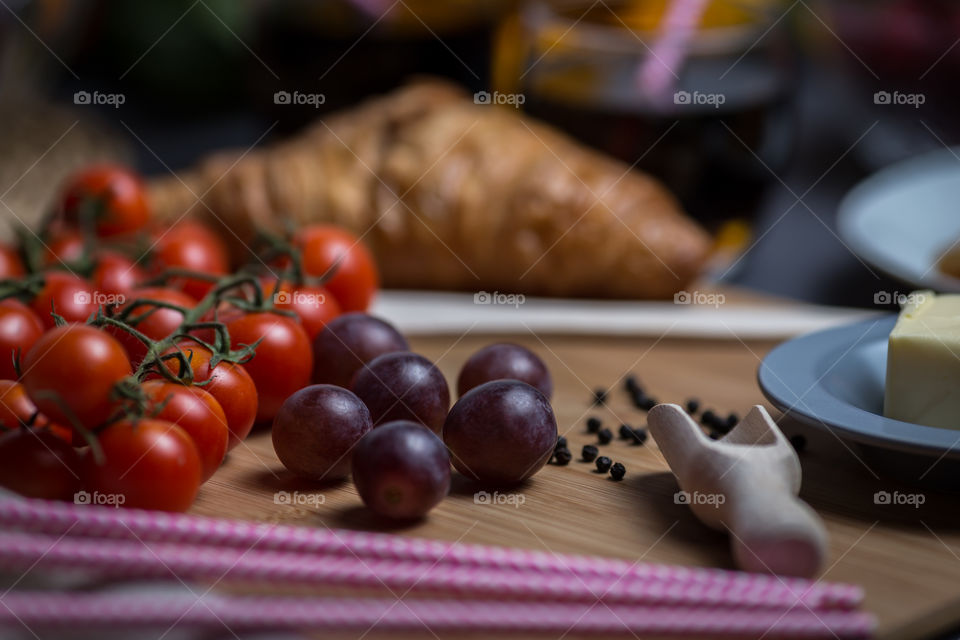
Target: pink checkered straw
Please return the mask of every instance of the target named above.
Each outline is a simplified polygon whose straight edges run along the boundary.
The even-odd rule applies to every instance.
[[[661,102],[667,99],[688,54],[691,39],[708,4],[708,0],[672,0],[668,6],[660,28],[660,34],[637,71],[637,81],[644,94],[654,102]]]
[[[361,560],[369,566],[375,561],[391,562],[415,572],[435,564],[449,571],[473,569],[489,571],[491,576],[518,574],[532,583],[536,575],[543,584],[553,581],[574,584],[598,585],[598,593],[604,593],[610,584],[679,590],[696,588],[700,594],[725,594],[741,603],[743,597],[759,605],[779,606],[798,604],[815,609],[833,608],[850,609],[862,603],[863,591],[857,586],[720,570],[640,564],[610,558],[555,554],[527,550],[443,542],[385,534],[288,526],[206,518],[195,516],[44,501],[43,500],[0,500],[0,525],[47,534],[151,542],[205,545],[219,550],[270,551],[305,555],[309,561],[321,557],[325,565],[338,558]]]
[[[188,594],[63,594],[12,592],[0,598],[0,624],[10,626],[25,625],[29,628],[172,628],[229,629],[234,632],[271,629],[354,630],[375,628],[396,631],[455,631],[638,634],[791,638],[863,638],[871,636],[875,624],[868,614],[842,611],[813,612],[801,609],[788,612],[718,608],[643,607],[581,603],[528,603],[477,601],[394,599],[292,598],[206,595],[199,599]]]

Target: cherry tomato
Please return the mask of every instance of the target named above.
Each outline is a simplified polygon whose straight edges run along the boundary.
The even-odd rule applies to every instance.
[[[228,445],[228,451],[246,438],[252,428],[257,415],[258,397],[254,382],[249,374],[242,366],[229,362],[219,362],[212,370],[209,365],[212,354],[208,349],[190,342],[180,344],[180,349],[190,360],[195,383],[207,383],[199,386],[218,401],[225,414],[230,435]],[[177,359],[167,361],[168,369],[178,374],[179,363]],[[173,353],[177,348],[172,348],[167,353]]]
[[[220,404],[211,394],[196,386],[188,386],[157,380],[144,382],[142,387],[148,398],[156,405],[162,407],[155,417],[176,424],[187,432],[196,447],[201,459],[203,481],[208,480],[219,467],[226,455],[229,433],[226,417]]]
[[[135,305],[128,320],[143,316],[142,320],[132,325],[137,331],[154,340],[161,340],[173,334],[183,322],[184,314],[177,310],[145,303]],[[133,291],[128,300],[121,310],[132,305],[138,300],[148,300],[175,305],[190,310],[196,305],[196,301],[188,295],[175,289],[156,287],[148,287]],[[138,338],[118,327],[110,326],[106,330],[122,344],[134,366],[139,366],[147,352],[147,347]]]
[[[43,413],[55,422],[73,426],[70,414],[85,428],[91,429],[107,421],[116,405],[112,393],[117,382],[132,374],[130,364],[122,345],[105,332],[86,325],[75,324],[54,328],[39,338],[24,358],[22,381],[30,398]]]
[[[43,261],[45,266],[52,267],[57,267],[76,262],[84,256],[85,248],[85,243],[82,233],[74,227],[55,223],[47,231],[45,256]]]
[[[39,412],[31,399],[27,396],[26,391],[22,384],[11,380],[0,380],[0,431],[19,429],[21,425],[29,423],[34,430],[48,430],[68,443],[73,443],[73,431],[63,426],[50,422],[48,418]]]
[[[7,278],[16,278],[25,275],[25,268],[22,260],[19,254],[15,248],[4,245],[0,245],[0,279]]]
[[[272,296],[274,306],[278,309],[284,309],[296,313],[304,329],[311,340],[325,327],[328,322],[340,315],[340,308],[336,298],[323,287],[303,285],[299,286],[285,283],[281,286],[280,292],[276,292],[276,281],[264,281],[263,286],[264,296]]]
[[[310,383],[313,366],[312,343],[306,332],[295,319],[274,313],[252,313],[231,322],[227,325],[233,348],[238,348],[242,345],[252,345],[260,340],[254,357],[243,365],[255,383],[258,396],[257,422],[272,421],[286,398]]]
[[[171,268],[185,269],[201,273],[220,276],[228,273],[230,265],[226,247],[220,237],[204,224],[190,220],[183,220],[160,234],[154,247],[154,270],[158,273]],[[169,281],[170,286],[180,289],[198,301],[213,288],[213,284],[204,280],[188,278],[177,278]]]
[[[379,279],[375,263],[369,250],[355,235],[338,227],[323,225],[311,225],[301,229],[294,237],[294,242],[302,251],[303,268],[306,274],[314,276],[324,276],[334,265],[338,265],[333,276],[325,283],[325,287],[336,298],[343,312],[366,311],[379,285]]]
[[[85,458],[83,468],[85,490],[112,497],[124,507],[173,511],[185,511],[192,505],[201,483],[202,464],[195,445],[185,430],[166,420],[145,419],[136,422],[124,421],[111,424],[99,434],[98,441],[104,456],[103,464],[98,464],[92,455]]]
[[[19,429],[3,434],[0,438],[0,485],[29,498],[69,500],[80,489],[81,461],[77,452],[70,444],[48,431],[37,431],[25,429]]]
[[[50,328],[55,326],[52,310],[69,322],[83,323],[97,308],[93,296],[93,285],[84,278],[66,272],[52,271],[45,274],[45,284],[38,294],[31,303],[31,307],[38,315],[45,327]]]
[[[146,279],[146,274],[142,267],[125,255],[114,251],[103,251],[98,255],[95,268],[91,278],[93,284],[96,291],[109,296],[121,296],[128,297],[138,285]],[[124,301],[120,300],[119,305]]]
[[[64,219],[75,224],[79,222],[83,207],[100,205],[102,209],[95,221],[95,230],[98,236],[105,237],[134,232],[140,229],[148,222],[150,214],[146,192],[143,184],[137,175],[125,168],[111,165],[101,165],[88,168],[75,174],[68,180],[64,191],[63,202]]]
[[[44,327],[39,317],[27,306],[15,299],[7,299],[0,302],[0,378],[14,380],[18,378],[13,362],[13,358],[19,349],[21,361],[25,354],[40,337],[44,331]]]

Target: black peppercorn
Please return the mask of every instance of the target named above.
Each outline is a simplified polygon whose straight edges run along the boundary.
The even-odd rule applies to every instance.
[[[712,440],[718,440],[725,434],[723,434],[718,431],[714,430],[710,430],[708,434],[708,437]]]
[[[562,436],[558,436],[557,442],[554,449],[560,449],[568,447],[568,442],[566,437]]]
[[[599,451],[597,447],[593,445],[584,445],[582,449],[581,456],[584,462],[590,462],[594,461],[597,457]]]
[[[726,426],[728,431],[733,429],[740,422],[738,414],[731,412],[726,419]]]
[[[606,456],[601,456],[597,458],[595,463],[597,470],[601,473],[606,473],[610,470],[612,462],[610,458]]]
[[[572,459],[572,453],[566,447],[555,450],[554,455],[554,459],[557,465],[564,466],[568,465]]]
[[[607,397],[607,391],[603,389],[598,388],[593,391],[593,405],[602,405],[606,403]]]
[[[646,411],[649,411],[659,403],[655,398],[647,396],[643,400],[642,404],[640,408]]]
[[[700,401],[694,398],[686,400],[686,409],[688,413],[692,415],[696,413],[700,407]]]
[[[602,423],[600,419],[594,416],[592,416],[587,419],[586,425],[588,433],[596,433],[601,429]]]
[[[645,444],[648,438],[648,433],[646,429],[642,428],[634,428],[631,433],[631,437],[632,443],[641,446]]]
[[[612,441],[613,437],[611,430],[607,428],[603,428],[597,433],[599,443],[604,445],[608,444]]]
[[[631,394],[631,399],[634,406],[638,409],[643,409],[647,402],[647,397],[642,391],[638,391]]]
[[[709,426],[714,426],[718,417],[712,409],[707,409],[702,412],[700,419],[702,424]]]
[[[624,465],[618,462],[612,465],[610,469],[610,475],[613,480],[618,481],[622,480],[625,474],[625,469]]]
[[[618,432],[619,438],[624,440],[628,440],[633,438],[633,430],[629,425],[625,424],[621,424]]]
[[[634,375],[631,374],[625,377],[624,386],[626,391],[632,395],[637,393],[637,392],[641,391],[641,387],[637,379]]]

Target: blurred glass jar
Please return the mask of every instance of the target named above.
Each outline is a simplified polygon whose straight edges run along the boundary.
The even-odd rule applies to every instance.
[[[522,95],[524,110],[561,128],[577,138],[661,178],[694,216],[710,225],[733,217],[751,217],[764,187],[784,166],[791,150],[793,123],[794,46],[780,19],[784,6],[761,0],[713,0],[707,4],[687,43],[683,60],[671,74],[666,93],[653,95],[640,70],[660,37],[659,25],[670,0],[629,0],[596,3],[580,0],[536,1],[523,7],[501,24],[494,53],[493,76],[497,92]]]

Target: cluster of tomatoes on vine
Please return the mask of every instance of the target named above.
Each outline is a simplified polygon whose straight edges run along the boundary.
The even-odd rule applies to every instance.
[[[230,232],[186,217],[166,224],[151,218],[147,189],[135,173],[117,166],[95,166],[70,176],[40,230],[18,229],[19,243],[0,247],[0,431],[0,484],[30,497],[72,500],[79,490],[93,501],[145,508],[184,510],[192,504],[200,486],[221,464],[228,450],[242,442],[256,423],[270,423],[287,397],[310,383],[314,365],[312,341],[328,322],[345,312],[365,310],[378,286],[377,272],[371,256],[356,236],[334,226],[312,225],[282,236],[264,236],[259,246],[243,250],[246,265],[236,271],[225,241]]]

